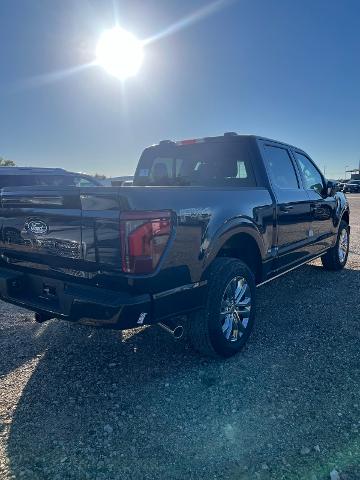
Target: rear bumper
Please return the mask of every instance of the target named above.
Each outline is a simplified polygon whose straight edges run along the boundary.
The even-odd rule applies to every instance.
[[[200,308],[204,305],[206,298],[206,282],[198,282],[153,295],[148,293],[135,295],[121,291],[117,291],[46,277],[41,275],[4,268],[0,268],[0,299],[41,314],[49,318],[59,318],[78,323],[117,329],[123,329],[132,328],[144,324],[149,324],[157,322],[164,318],[185,313]]]
[[[0,299],[42,314],[50,318],[55,317],[81,323],[113,328],[129,328],[135,326],[139,323],[151,323],[152,311],[152,300],[150,294],[132,295],[125,292],[121,292],[49,278],[30,273],[24,273],[0,267]]]

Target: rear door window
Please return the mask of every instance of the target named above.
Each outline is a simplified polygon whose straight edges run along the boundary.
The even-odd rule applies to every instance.
[[[286,148],[268,145],[264,145],[264,153],[269,173],[273,186],[280,190],[299,189],[299,184],[294,165],[289,152]]]

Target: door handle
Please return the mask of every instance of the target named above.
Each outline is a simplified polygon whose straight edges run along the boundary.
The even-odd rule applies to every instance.
[[[286,213],[290,212],[294,207],[291,205],[281,205],[280,207],[280,211]]]

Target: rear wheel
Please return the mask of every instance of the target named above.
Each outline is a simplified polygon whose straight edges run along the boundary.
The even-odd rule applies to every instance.
[[[230,258],[218,258],[213,263],[209,277],[209,289],[206,307],[191,316],[189,328],[190,340],[195,349],[204,355],[229,357],[240,351],[249,337],[253,326],[255,314],[255,298],[256,288],[253,274],[246,264],[239,260]]]
[[[346,264],[348,256],[349,250],[350,229],[348,224],[344,221],[341,221],[339,227],[337,241],[334,247],[329,250],[322,258],[321,256],[322,263],[325,269],[334,271],[343,269]]]

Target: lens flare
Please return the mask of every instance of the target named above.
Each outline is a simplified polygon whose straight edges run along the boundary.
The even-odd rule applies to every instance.
[[[171,24],[161,31],[145,40],[143,45],[147,45],[157,41],[174,34],[187,28],[194,24],[199,22],[207,17],[228,6],[236,0],[216,0],[212,2]]]
[[[143,59],[143,44],[132,34],[123,29],[118,27],[104,31],[97,44],[96,51],[96,63],[101,66],[110,74],[120,79],[126,79],[137,74],[141,66]]]

